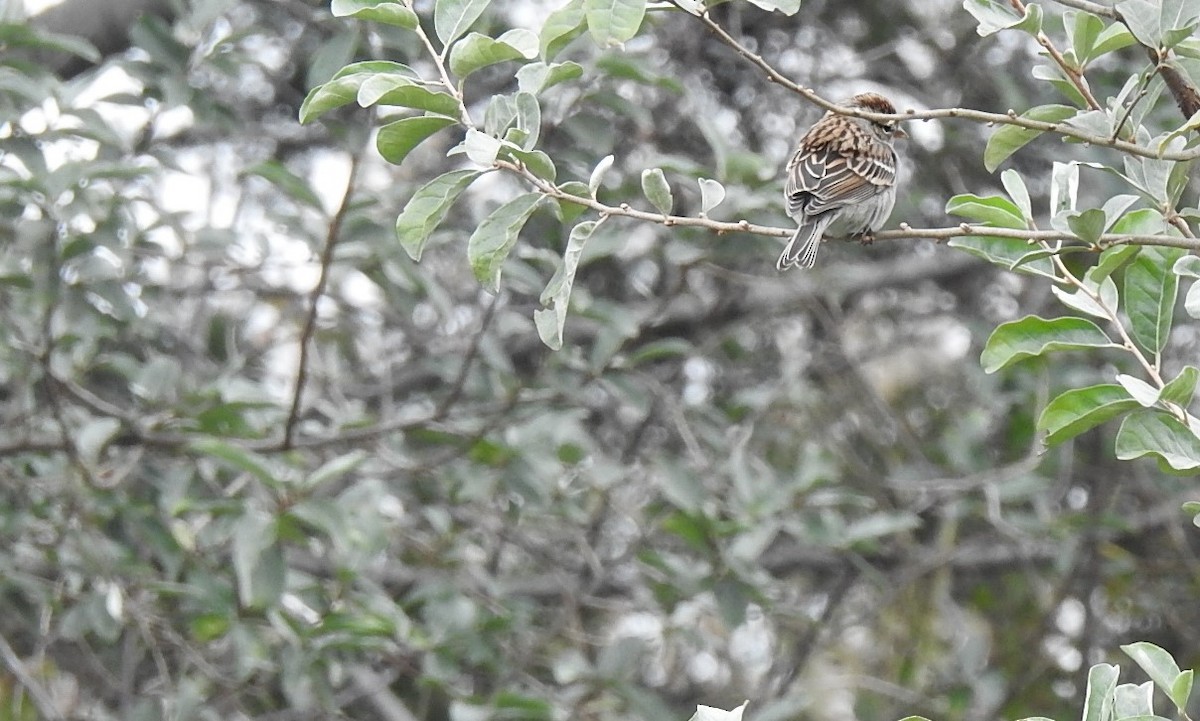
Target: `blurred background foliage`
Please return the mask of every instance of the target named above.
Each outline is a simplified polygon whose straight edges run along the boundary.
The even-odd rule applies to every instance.
[[[1058,390],[1111,379],[1113,358],[1067,353],[985,377],[977,357],[996,324],[1052,306],[1048,286],[927,241],[828,245],[814,273],[775,274],[776,240],[609,219],[584,249],[560,352],[541,344],[531,318],[570,230],[547,205],[525,227],[496,296],[482,291],[465,258],[465,241],[486,214],[527,187],[495,173],[471,185],[415,264],[394,239],[394,218],[420,184],[462,163],[450,134],[436,135],[394,167],[376,154],[371,114],[351,104],[302,127],[296,113],[307,92],[353,60],[391,59],[433,78],[424,48],[402,29],[332,17],[324,0],[70,0],[29,18],[9,0],[0,39],[0,539],[0,719],[684,719],[697,702],[730,709],[750,697],[752,718],[883,721],[917,713],[944,720],[1076,715],[1088,668],[1131,640],[1153,640],[1191,668],[1200,644],[1198,539],[1178,507],[1195,493],[1192,480],[1160,474],[1153,462],[1117,463],[1107,426],[1039,456],[1033,422]],[[600,198],[641,206],[641,169],[663,167],[679,214],[699,213],[698,176],[720,179],[729,195],[712,217],[784,226],[780,170],[797,136],[820,112],[779,88],[680,12],[650,11],[641,33],[619,50],[573,39],[557,59],[580,63],[583,76],[543,93],[540,147],[556,162],[559,180],[586,180],[601,157],[615,155]],[[713,18],[796,81],[834,98],[882,89],[901,107],[1025,108],[1055,100],[1029,75],[1038,47],[1024,36],[977,37],[975,20],[953,0],[808,1],[790,18],[737,1],[716,6]],[[893,223],[942,227],[950,195],[1000,191],[979,158],[989,130],[971,123],[913,123]],[[474,28],[493,35],[513,26],[538,30],[556,2],[494,2]],[[1043,198],[1059,140],[1043,137],[1009,161]],[[465,98],[474,117],[514,84],[511,64],[472,74]],[[1090,79],[1110,94],[1146,61],[1133,48],[1104,59]],[[1200,356],[1194,322],[1174,328],[1171,358]],[[415,6],[431,29],[432,2]]]

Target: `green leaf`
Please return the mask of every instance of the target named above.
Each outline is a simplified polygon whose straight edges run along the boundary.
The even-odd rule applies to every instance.
[[[311,89],[302,103],[299,113],[299,119],[302,124],[307,123],[324,113],[357,100],[359,89],[364,82],[378,74],[417,77],[412,69],[400,63],[385,61],[367,61],[349,65],[341,69],[327,82]]]
[[[1186,253],[1181,249],[1148,246],[1143,248],[1126,270],[1124,295],[1126,312],[1130,320],[1131,334],[1143,349],[1155,354],[1160,353],[1165,346],[1170,332],[1178,290],[1178,277],[1172,270],[1174,263]]]
[[[589,208],[585,205],[565,199],[557,199],[556,204],[556,213],[563,225],[569,225],[584,212]],[[581,198],[587,198],[591,195],[588,186],[580,181],[569,181],[558,186],[559,191],[568,195]]]
[[[1116,378],[1129,395],[1143,407],[1149,408],[1157,404],[1160,396],[1160,389],[1153,386],[1139,378],[1125,374],[1117,374]]]
[[[488,36],[473,32],[454,44],[449,56],[449,65],[451,72],[461,79],[482,68],[509,60],[532,59],[538,55],[538,36],[531,31],[520,27],[506,32],[498,38],[494,39]]]
[[[1057,278],[1053,264],[1047,257],[1031,259],[1027,256],[1040,249],[1023,239],[973,235],[953,238],[947,242],[948,246],[960,249],[1009,270],[1025,274],[1036,275],[1048,278]]]
[[[615,160],[615,156],[610,154],[601,159],[597,164],[590,175],[588,183],[589,192],[594,199],[603,181],[604,176],[611,167]]]
[[[1075,215],[1069,216],[1066,221],[1072,232],[1081,240],[1090,244],[1094,244],[1098,242],[1105,229],[1107,222],[1105,211],[1094,208]]]
[[[1124,25],[1114,22],[1109,25],[1098,37],[1091,53],[1091,58],[1095,59],[1105,54],[1119,50],[1134,44],[1136,40]]]
[[[267,486],[278,487],[281,483],[269,466],[266,460],[257,454],[239,447],[217,439],[198,439],[189,444],[188,448],[192,452],[217,458],[238,469],[249,473]]]
[[[1194,366],[1185,366],[1177,377],[1165,384],[1160,394],[1161,400],[1173,403],[1185,408],[1192,402],[1198,378],[1200,378],[1200,369]]]
[[[1107,384],[1066,391],[1055,398],[1044,409],[1037,423],[1038,430],[1047,433],[1042,442],[1048,447],[1053,447],[1111,419],[1139,407],[1122,386]]]
[[[1115,687],[1114,700],[1114,718],[1124,720],[1137,717],[1142,718],[1153,716],[1153,682],[1149,681],[1142,684],[1120,684]]]
[[[75,55],[93,64],[99,63],[103,57],[99,50],[91,43],[79,36],[52,32],[37,27],[31,24],[19,23],[0,23],[0,45],[9,51],[15,48],[27,48],[32,50]]]
[[[1118,459],[1129,460],[1149,455],[1154,456],[1160,460],[1160,467],[1164,464],[1175,471],[1193,471],[1200,468],[1200,439],[1187,427],[1168,413],[1151,410],[1142,410],[1129,415],[1122,423],[1116,439],[1116,455]]]
[[[366,451],[356,450],[333,458],[323,464],[299,484],[301,488],[312,489],[341,478],[359,467],[370,457]]]
[[[466,169],[446,173],[425,184],[415,192],[396,220],[396,235],[403,248],[414,261],[420,260],[425,244],[432,233],[445,218],[451,206],[466,187],[480,175],[479,171]]]
[[[1108,319],[1112,318],[1118,306],[1118,292],[1115,284],[1111,278],[1106,277],[1097,284],[1085,282],[1083,288],[1078,289],[1073,293],[1068,293],[1062,288],[1058,286],[1052,286],[1051,290],[1064,304],[1073,309],[1099,318]]]
[[[500,140],[473,128],[468,128],[463,146],[469,159],[473,162],[486,167],[491,167],[494,163],[503,144]]]
[[[548,61],[552,59],[573,39],[583,32],[586,17],[583,0],[571,0],[566,5],[551,13],[543,25],[539,36],[541,56]]]
[[[701,193],[701,215],[704,216],[723,201],[726,195],[726,191],[722,184],[715,180],[706,178],[699,178],[698,181]]]
[[[1002,124],[988,139],[984,152],[984,165],[989,172],[993,172],[1006,159],[1040,135],[1043,131]],[[1034,107],[1023,113],[1021,117],[1032,120],[1054,123],[1058,123],[1072,117],[1078,112],[1076,108],[1064,105],[1053,104]]]
[[[1200,279],[1200,256],[1186,255],[1177,260],[1172,268],[1173,272],[1182,277],[1187,277],[1196,279]]]
[[[364,108],[376,105],[409,107],[451,117],[457,116],[460,111],[459,101],[446,92],[431,89],[426,85],[410,77],[398,74],[381,73],[372,76],[363,81],[358,90],[356,98],[359,105]]]
[[[577,266],[585,245],[599,224],[599,221],[585,221],[572,228],[564,254],[562,263],[543,291],[540,301],[544,308],[534,311],[534,320],[541,340],[551,349],[558,350],[562,347],[564,326]]]
[[[1071,33],[1071,46],[1081,67],[1085,66],[1092,57],[1093,50],[1099,37],[1105,26],[1102,18],[1087,12],[1069,12],[1064,14],[1064,24]]]
[[[516,94],[514,101],[516,112],[516,128],[524,132],[526,137],[522,146],[526,151],[535,147],[540,137],[541,125],[541,109],[536,97],[532,93],[520,91]]]
[[[402,119],[388,124],[379,129],[376,141],[378,152],[388,162],[399,165],[409,153],[423,141],[438,131],[457,122],[449,117],[429,115]]]
[[[583,75],[583,69],[581,65],[572,61],[547,64],[540,62],[523,65],[517,72],[518,88],[520,92],[527,92],[536,95],[557,84],[578,78]]]
[[[97,418],[85,423],[77,433],[75,439],[75,446],[82,461],[89,464],[95,464],[106,446],[114,439],[121,429],[122,423],[117,418]]]
[[[332,0],[331,11],[335,17],[353,17],[364,20],[388,24],[411,30],[415,29],[418,25],[417,15],[411,10],[403,6],[396,0]]]
[[[644,169],[641,174],[641,184],[644,195],[659,212],[664,215],[669,215],[673,206],[673,199],[670,187],[665,178],[663,171],[659,168]]]
[[[1115,690],[1119,674],[1119,667],[1104,663],[1094,665],[1089,669],[1082,721],[1111,721]]]
[[[247,175],[253,175],[261,177],[270,182],[292,199],[319,211],[324,210],[321,200],[312,189],[307,181],[291,172],[286,166],[276,160],[268,160],[253,166],[245,171]]]
[[[238,520],[234,530],[232,544],[232,560],[237,583],[239,599],[243,607],[261,609],[274,605],[282,595],[286,578],[286,569],[277,537],[277,526],[274,519],[263,511],[250,510]]]
[[[1182,673],[1173,657],[1166,650],[1146,641],[1121,646],[1122,650],[1143,669],[1156,686],[1166,694],[1181,713],[1185,711],[1192,684],[1192,674],[1190,670]]]
[[[442,42],[443,46],[447,46],[466,32],[474,23],[488,6],[490,0],[437,0],[435,5],[434,16],[435,33]]]
[[[1097,283],[1110,276],[1139,252],[1140,246],[1124,245],[1110,247],[1102,252],[1097,263],[1086,273],[1086,278],[1091,281]]]
[[[981,362],[986,373],[993,373],[1010,364],[1026,358],[1037,356],[1050,351],[1075,349],[1119,347],[1110,340],[1098,326],[1086,319],[1065,317],[1049,320],[1034,316],[1028,316],[1019,320],[1001,324],[990,336],[981,355]]]
[[[636,34],[644,18],[646,7],[646,0],[583,0],[583,6],[588,28],[596,44],[603,48],[614,45],[620,45],[629,40]]]
[[[502,266],[517,239],[519,232],[543,198],[540,193],[526,193],[506,203],[495,210],[479,225],[468,241],[468,258],[476,278],[485,288],[494,293],[498,292]]]
[[[1026,221],[1026,228],[1033,217],[1032,205],[1029,193],[1024,180],[1016,170],[1010,168],[1001,173],[1001,181],[1007,193],[1019,210]]]
[[[545,152],[538,150],[523,150],[511,144],[504,144],[501,149],[501,154],[516,160],[540,178],[555,182],[557,170],[552,160]]]
[[[1033,35],[1041,30],[1042,14],[1040,6],[1028,3],[1025,14],[1019,14],[1007,0],[964,0],[963,7],[974,16],[978,23],[977,31],[980,36],[987,36],[1008,28],[1020,29]]]
[[[771,12],[776,11],[786,16],[790,16],[795,14],[800,10],[801,0],[748,0],[752,4],[766,11]]]
[[[963,194],[952,197],[946,204],[946,213],[981,222],[989,226],[1027,230],[1027,224],[1020,208],[1008,199],[1000,196],[981,197],[971,194]]]

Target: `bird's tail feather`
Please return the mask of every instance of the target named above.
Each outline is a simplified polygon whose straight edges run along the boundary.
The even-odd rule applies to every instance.
[[[792,267],[812,268],[825,230],[829,222],[829,218],[821,218],[811,222],[800,225],[787,243],[777,262],[777,269],[782,271]]]

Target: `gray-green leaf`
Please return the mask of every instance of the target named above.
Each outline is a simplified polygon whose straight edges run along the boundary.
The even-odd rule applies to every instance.
[[[663,215],[669,215],[673,206],[672,192],[663,172],[660,168],[643,169],[641,176],[641,182],[644,195]]]
[[[526,193],[497,208],[476,229],[468,241],[468,258],[476,278],[486,288],[493,293],[498,292],[502,266],[516,242],[518,234],[543,198],[540,193]]]
[[[402,247],[415,262],[420,260],[425,244],[434,230],[445,218],[451,206],[466,187],[481,174],[477,171],[468,169],[449,172],[430,181],[416,191],[397,218],[396,223],[396,235]]]
[[[542,293],[540,301],[545,307],[534,311],[534,320],[540,337],[547,346],[554,350],[560,350],[570,296],[579,260],[586,242],[591,236],[600,221],[585,221],[572,228],[562,263]]]

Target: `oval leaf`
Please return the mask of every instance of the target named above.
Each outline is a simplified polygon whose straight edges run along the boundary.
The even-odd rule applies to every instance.
[[[483,12],[489,4],[489,0],[437,0],[434,12],[434,20],[435,32],[445,47],[464,34]]]
[[[1079,318],[1058,318],[1049,320],[1034,316],[1028,316],[1019,320],[1006,323],[998,327],[989,338],[981,356],[981,362],[986,373],[992,373],[1010,364],[1026,358],[1037,356],[1050,351],[1089,348],[1117,347],[1098,326],[1088,320]]]
[[[421,116],[402,119],[388,124],[380,128],[376,141],[378,151],[388,162],[399,165],[410,152],[428,137],[440,130],[457,122],[451,118],[440,116]]]
[[[641,176],[642,189],[645,196],[662,215],[669,215],[673,206],[673,199],[671,191],[661,168],[643,169]]]
[[[498,292],[502,265],[515,243],[520,231],[544,196],[538,193],[526,193],[497,208],[480,224],[468,241],[468,258],[477,280],[493,293]]]
[[[424,246],[432,232],[445,218],[451,206],[462,192],[481,173],[473,170],[459,170],[444,174],[429,182],[416,191],[397,218],[396,223],[396,235],[403,248],[414,261],[420,261]]]
[[[547,346],[554,350],[560,349],[562,345],[562,336],[571,293],[578,263],[586,242],[591,236],[600,221],[586,221],[577,225],[572,229],[564,254],[562,264],[548,283],[541,296],[540,301],[545,308],[534,311],[534,320],[540,337]]]
[[[1121,414],[1136,409],[1138,405],[1120,385],[1106,384],[1066,391],[1052,400],[1043,411],[1037,423],[1038,429],[1046,433],[1043,442],[1047,447],[1053,447]]]
[[[1158,247],[1144,247],[1125,272],[1125,309],[1130,321],[1132,336],[1144,350],[1158,354],[1165,346],[1170,332],[1178,290],[1178,276],[1172,270],[1174,263],[1186,253],[1181,249]]]
[[[583,6],[588,28],[596,44],[603,48],[613,45],[619,45],[631,39],[637,32],[643,20],[646,8],[646,0],[584,0]]]
[[[1172,416],[1163,412],[1144,410],[1129,415],[1122,423],[1116,439],[1116,457],[1122,460],[1129,460],[1149,455],[1154,456],[1174,471],[1193,471],[1200,468],[1200,439],[1189,429]]]

